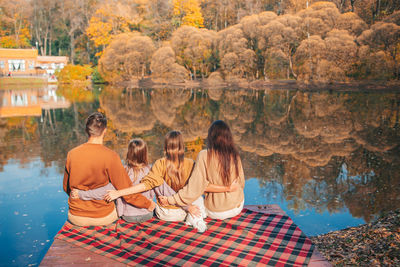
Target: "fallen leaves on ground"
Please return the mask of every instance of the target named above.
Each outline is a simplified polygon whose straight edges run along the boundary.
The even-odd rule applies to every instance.
[[[373,222],[356,227],[353,227],[338,231],[331,232],[320,236],[311,237],[312,241],[329,262],[336,266],[400,266],[400,210],[389,213]]]

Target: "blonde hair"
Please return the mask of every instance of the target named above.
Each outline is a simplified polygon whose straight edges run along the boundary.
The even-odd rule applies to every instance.
[[[181,183],[183,179],[183,174],[184,148],[184,144],[182,134],[178,131],[170,131],[165,137],[164,149],[166,158],[166,172],[168,176],[172,178],[172,182],[174,183],[177,188],[182,187]]]

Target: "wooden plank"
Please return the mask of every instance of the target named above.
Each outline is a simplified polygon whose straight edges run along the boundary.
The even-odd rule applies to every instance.
[[[44,267],[49,266],[68,266],[72,265],[79,266],[100,266],[105,267],[118,266],[126,266],[126,265],[105,256],[100,255],[62,240],[55,239],[45,256],[40,265]],[[274,214],[287,215],[278,205],[246,205],[245,208],[258,212]],[[315,249],[308,266],[311,267],[328,267],[332,266],[317,249]]]
[[[78,266],[100,266],[104,267],[121,266],[128,266],[108,257],[100,255],[86,249],[77,246],[65,241],[56,238],[46,254],[40,265],[41,266],[69,266],[73,265]]]

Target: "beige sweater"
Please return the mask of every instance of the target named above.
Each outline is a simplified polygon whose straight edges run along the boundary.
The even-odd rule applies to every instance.
[[[204,192],[209,183],[223,186],[222,178],[219,174],[218,162],[213,159],[208,167],[207,162],[207,150],[203,150],[199,152],[193,172],[186,185],[174,195],[168,198],[168,203],[175,205],[184,206],[190,204],[204,193],[205,195],[205,206],[209,211],[219,212],[226,211],[238,207],[244,199],[244,191],[243,191],[245,183],[243,168],[240,159],[239,162],[239,172],[237,177],[231,177],[231,182],[237,178],[242,187],[242,188],[234,192],[216,193],[210,193]],[[231,172],[233,176],[235,172],[235,169],[232,165]]]

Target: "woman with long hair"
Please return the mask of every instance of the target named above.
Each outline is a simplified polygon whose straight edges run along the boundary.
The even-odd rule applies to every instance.
[[[184,157],[184,144],[182,134],[178,131],[171,131],[165,136],[164,149],[165,157],[159,159],[155,162],[147,176],[143,178],[139,184],[123,190],[111,191],[105,196],[105,200],[111,201],[119,197],[154,189],[157,196],[169,196],[174,194],[185,186],[192,172],[194,164],[194,160]],[[200,215],[198,207],[191,204],[197,200],[201,202],[200,195],[191,202],[182,205],[160,204],[156,205],[155,212],[158,218],[167,221],[183,221],[187,216],[187,211],[195,217],[202,217],[195,215]],[[225,192],[233,189],[225,186],[214,186],[210,184],[206,189],[215,192]],[[205,225],[201,218],[199,229],[194,225],[199,231],[205,231]]]
[[[139,138],[133,139],[129,142],[125,163],[126,161],[125,169],[133,185],[139,184],[143,177],[149,173],[151,166],[148,162],[147,145],[145,141]],[[128,222],[143,222],[153,218],[153,212],[146,209],[136,207],[128,203],[121,198],[117,198],[116,201],[116,207],[118,216]],[[103,200],[108,190],[115,190],[115,188],[112,184],[108,184],[105,186],[94,189],[85,191],[83,190],[73,189],[71,193],[71,198],[78,198],[82,200]],[[155,194],[153,190],[149,190],[142,193],[142,195],[150,200],[154,198]]]
[[[205,193],[204,205],[207,214],[210,218],[217,219],[224,219],[236,216],[240,213],[243,208],[244,202],[244,184],[245,186],[244,174],[240,157],[234,143],[233,137],[229,127],[225,122],[221,120],[214,121],[208,130],[207,145],[207,149],[200,151],[197,158],[195,167],[187,185],[172,196],[166,197],[160,197],[159,201],[164,204],[176,205],[183,206],[191,203]],[[238,190],[232,190],[223,193],[209,192],[206,189],[208,184],[229,187],[237,182],[239,186]]]

